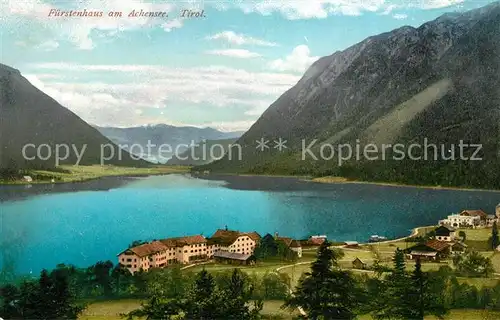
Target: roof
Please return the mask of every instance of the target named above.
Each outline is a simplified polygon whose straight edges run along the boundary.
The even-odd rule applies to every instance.
[[[460,215],[471,216],[478,216],[482,218],[484,218],[488,215],[482,210],[463,210],[460,214]]]
[[[438,236],[449,236],[451,232],[453,232],[456,230],[448,226],[444,226],[442,225],[435,229],[435,234]]]
[[[360,263],[365,264],[362,260],[357,257],[355,257],[357,258],[353,260],[352,263],[358,262],[359,260]]]
[[[311,236],[309,240],[309,242],[315,245],[320,245],[324,242],[327,241],[325,240],[327,239],[322,236]]]
[[[187,245],[198,244],[207,242],[207,240],[204,236],[200,235],[195,235],[193,236],[178,237],[172,238],[162,239],[160,240],[162,243],[170,248],[175,247],[181,247]]]
[[[166,245],[159,241],[152,241],[154,242],[144,244],[134,247],[128,249],[120,253],[119,255],[129,251],[133,253],[139,257],[143,257],[160,252],[167,250],[168,248]]]
[[[214,257],[217,258],[224,258],[228,259],[235,260],[245,261],[249,259],[249,258],[253,256],[248,254],[235,253],[222,251],[218,251],[214,253]]]
[[[433,252],[417,251],[411,251],[410,253],[411,255],[428,256],[436,256],[437,254],[437,252]]]
[[[430,240],[426,242],[425,245],[426,246],[430,248],[439,252],[444,250],[450,246],[451,245],[447,242],[436,240]]]
[[[243,233],[239,231],[233,230],[218,229],[210,239],[211,244],[215,243],[225,245],[230,245],[236,241],[236,239],[242,236],[247,236],[252,239],[252,240],[257,241],[261,238],[259,234],[256,232]]]
[[[350,246],[357,245],[360,244],[356,241],[345,241],[344,244]]]
[[[301,248],[301,246],[300,241],[296,240],[292,240],[291,244],[290,242],[290,247],[293,248]]]
[[[301,247],[300,242],[292,238],[286,237],[277,237],[276,240],[284,242],[286,246],[294,248],[298,248]]]

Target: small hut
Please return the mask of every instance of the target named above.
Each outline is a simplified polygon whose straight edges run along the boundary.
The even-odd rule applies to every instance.
[[[365,263],[357,257],[355,258],[357,259],[353,260],[352,265],[353,269],[359,269],[363,270],[366,269],[367,266],[366,263]]]

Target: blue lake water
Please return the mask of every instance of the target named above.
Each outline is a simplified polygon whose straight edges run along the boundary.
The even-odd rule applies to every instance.
[[[389,237],[405,236],[416,226],[436,224],[439,219],[465,208],[481,208],[492,215],[495,205],[500,202],[500,192],[440,190],[358,184],[320,184],[287,178],[233,177],[231,181],[197,179],[182,175],[168,175],[126,180],[104,188],[98,188],[99,182],[82,183],[73,185],[71,190],[62,190],[36,189],[48,187],[35,186],[30,190],[23,187],[0,187],[1,258],[0,264],[12,267],[19,273],[37,273],[43,268],[52,268],[59,263],[70,263],[79,266],[88,266],[100,260],[109,259],[116,263],[116,255],[134,240],[146,240],[202,233],[209,237],[216,229],[226,227],[243,231],[256,231],[262,234],[278,232],[284,236],[303,238],[313,234],[326,234],[331,240],[349,240],[366,241],[370,235],[377,234]]]

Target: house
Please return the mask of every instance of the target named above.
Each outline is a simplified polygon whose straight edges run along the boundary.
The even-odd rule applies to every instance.
[[[297,253],[297,257],[300,258],[302,257],[302,247],[300,243],[300,241],[287,237],[279,237],[277,232],[276,234],[275,232],[275,237],[274,237],[276,241],[280,241],[282,242],[289,248],[293,251]]]
[[[33,182],[33,180],[31,176],[23,176],[23,181],[28,182]]]
[[[214,248],[207,245],[207,239],[201,235],[190,236],[164,239],[159,241],[169,248],[168,256],[169,260],[173,261],[169,263],[178,263],[187,264],[206,260],[212,257],[214,252]]]
[[[474,228],[480,225],[481,225],[481,220],[480,216],[470,215],[452,214],[454,215],[449,215],[446,219],[442,220],[439,221],[439,224],[443,226],[450,226],[454,228]]]
[[[459,214],[462,216],[468,216],[472,217],[476,216],[479,217],[481,222],[480,225],[485,225],[486,223],[487,213],[486,213],[482,210],[464,210]]]
[[[241,265],[251,265],[255,263],[256,259],[254,255],[250,254],[243,254],[239,253],[222,251],[219,251],[214,254],[214,259],[216,262],[223,263]]]
[[[214,248],[215,252],[221,251],[237,253],[246,254],[253,254],[256,246],[261,237],[256,231],[252,232],[244,233],[239,231],[231,230],[226,229],[218,229],[209,239],[210,245]]]
[[[440,226],[434,230],[435,234],[435,238],[436,240],[449,242],[454,241],[455,237],[455,229],[442,225]]]
[[[143,244],[125,250],[118,255],[118,263],[126,267],[132,274],[140,270],[147,271],[152,268],[162,268],[172,264],[188,264],[207,260],[213,257],[215,248],[207,245],[207,239],[201,235],[190,236],[164,239]]]
[[[166,256],[165,254],[169,248],[159,241],[153,241],[153,242],[142,244],[138,246],[130,248],[118,254],[118,260],[119,264],[125,267],[132,273],[142,270],[146,271],[153,267],[162,267],[166,265]]]
[[[366,269],[367,265],[366,263],[365,263],[357,257],[356,258],[352,263],[353,270],[354,269],[362,269],[362,270]]]
[[[344,243],[344,247],[347,248],[357,248],[359,247],[359,243],[356,241],[345,241]]]
[[[312,236],[309,238],[309,242],[314,245],[320,246],[321,244],[327,240],[327,236],[325,235],[314,235],[316,236]]]
[[[451,248],[452,244],[448,242],[433,239],[426,242],[422,244],[418,244],[408,249],[409,251],[408,258],[414,260],[421,259],[419,260],[436,261],[447,257],[451,252]]]

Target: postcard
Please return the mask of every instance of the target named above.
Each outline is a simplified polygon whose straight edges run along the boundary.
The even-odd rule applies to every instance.
[[[500,41],[500,2],[491,0],[107,0],[0,0],[0,319],[184,319],[188,320],[321,319],[500,319]]]

